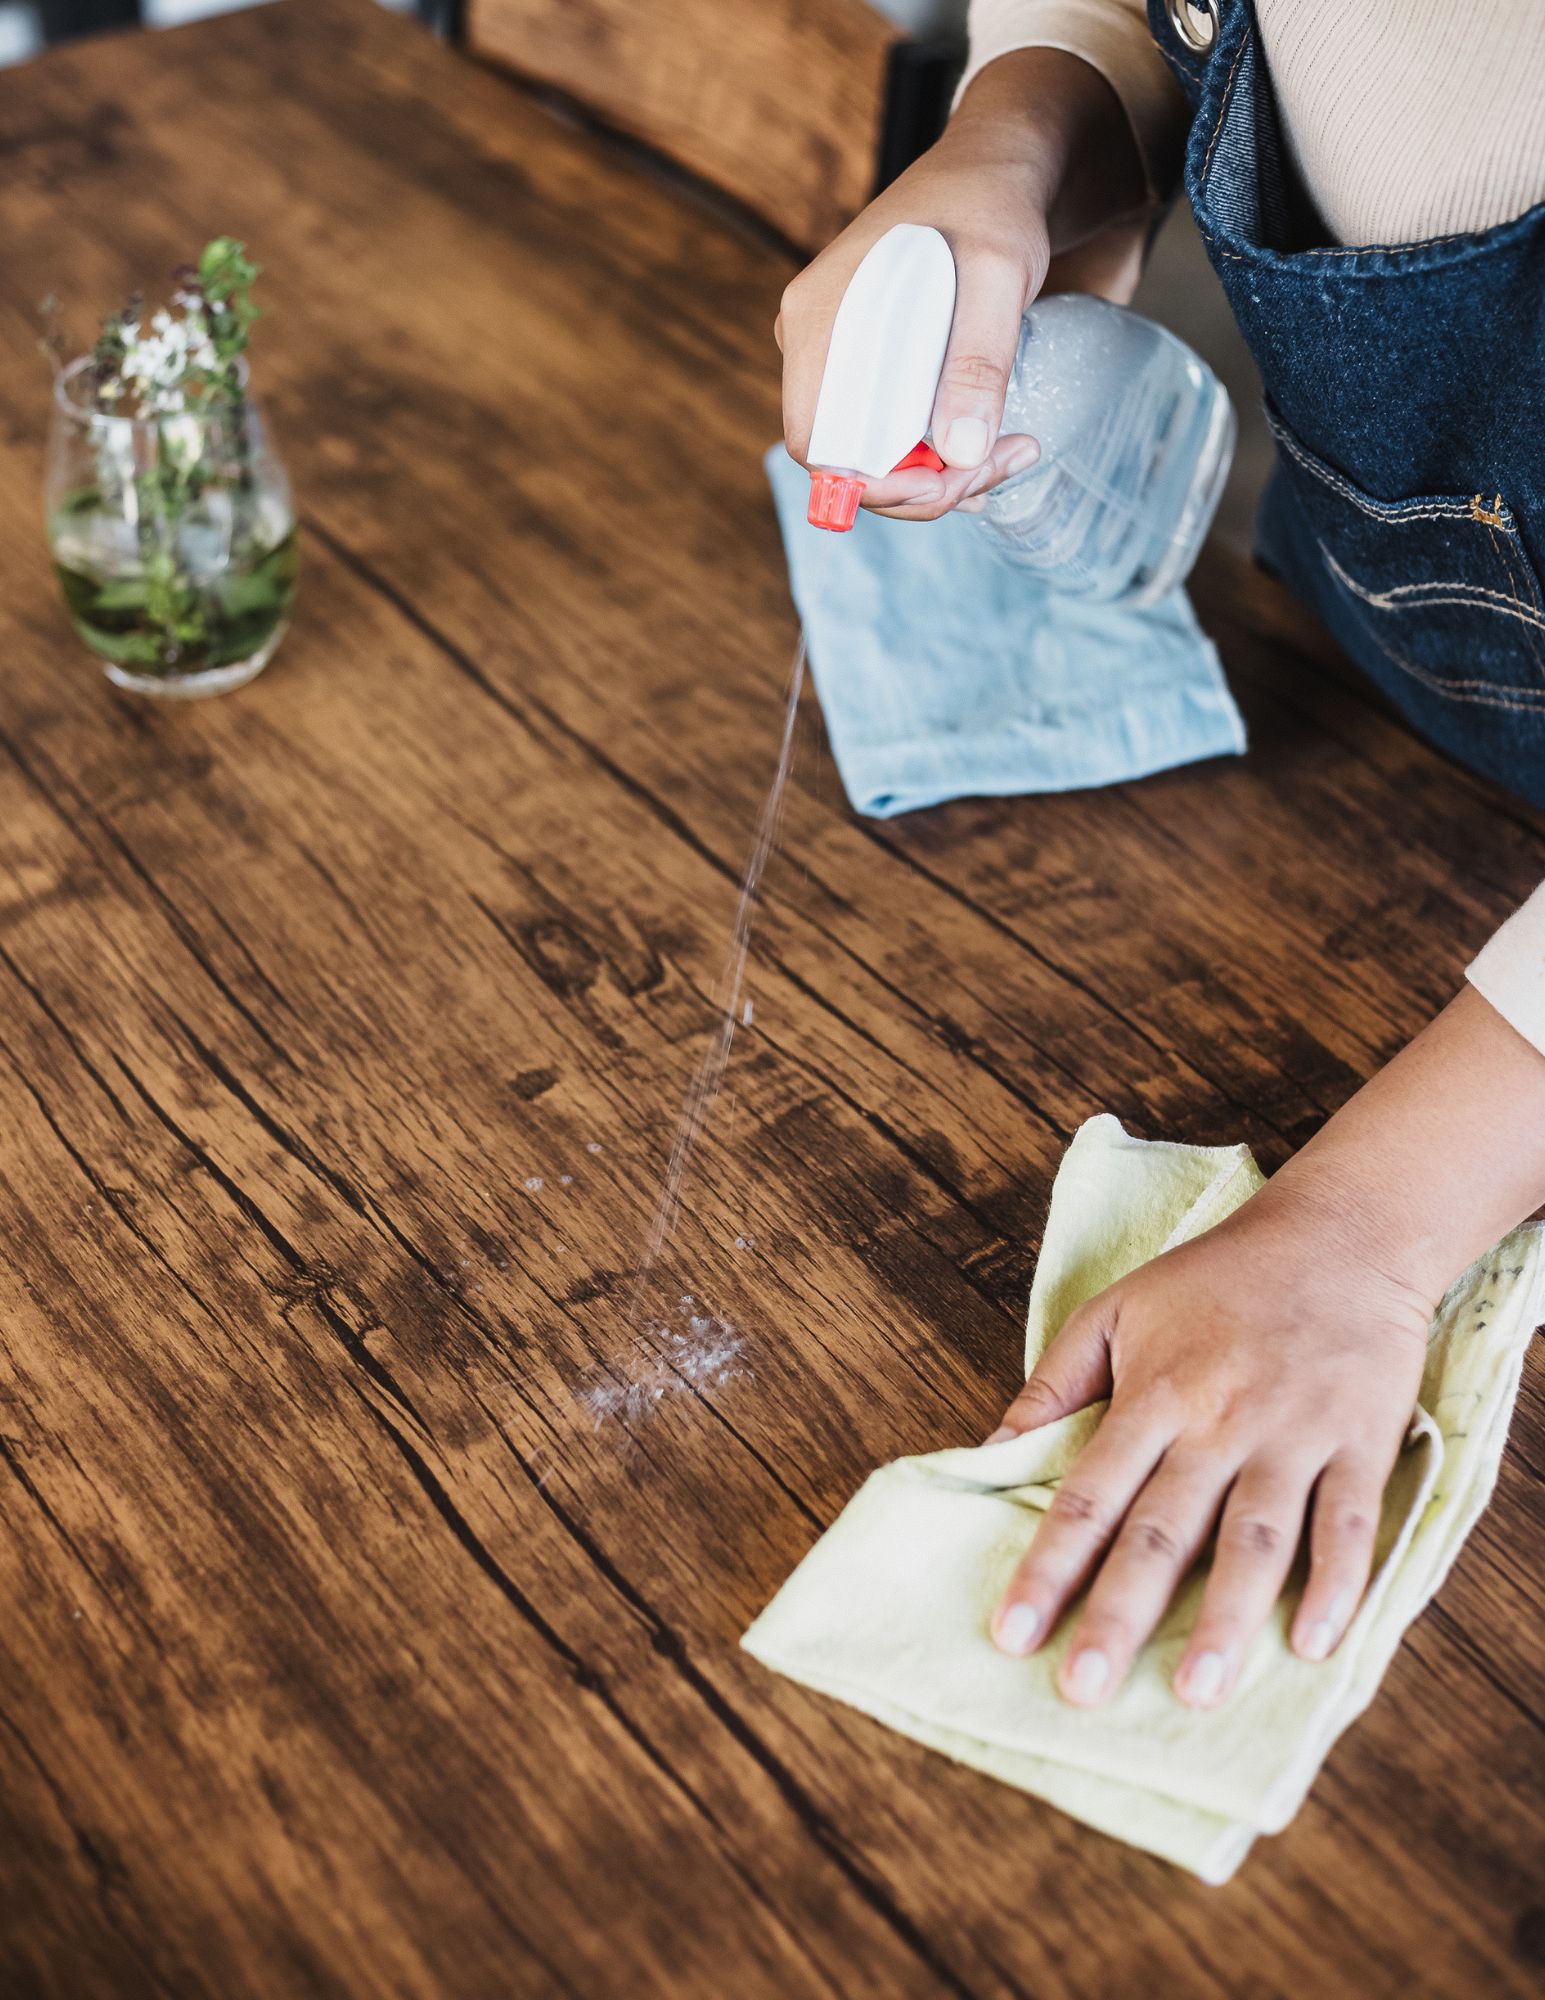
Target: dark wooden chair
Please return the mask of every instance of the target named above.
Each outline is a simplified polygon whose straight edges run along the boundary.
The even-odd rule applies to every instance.
[[[572,98],[606,124],[630,133],[744,203],[802,249],[817,249],[940,135],[962,52],[956,47],[910,40],[866,0],[640,0],[415,0],[419,19],[450,40]],[[131,25],[143,18],[139,0],[37,0],[46,43]]]
[[[907,38],[867,0],[625,0],[416,0],[418,16],[437,32],[483,57],[566,94],[604,122],[630,133],[738,199],[802,249],[817,249],[930,143],[942,127],[961,50]],[[49,44],[141,20],[141,0],[38,0],[42,29]]]
[[[605,123],[629,133],[736,198],[802,249],[817,249],[930,142],[941,130],[961,50],[909,40],[867,0],[648,0],[419,0],[419,16],[475,54],[565,94]]]

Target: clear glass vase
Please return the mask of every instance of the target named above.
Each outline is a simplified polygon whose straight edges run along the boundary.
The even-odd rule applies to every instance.
[[[191,697],[227,691],[251,680],[271,659],[288,622],[297,572],[295,518],[288,480],[250,393],[235,402],[153,416],[128,417],[98,407],[93,366],[88,356],[60,372],[56,386],[45,495],[49,540],[70,620],[117,686],[159,697]]]

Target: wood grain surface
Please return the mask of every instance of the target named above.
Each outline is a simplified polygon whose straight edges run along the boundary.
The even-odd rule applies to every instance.
[[[1494,1506],[1293,1826],[1214,1892],[761,1671],[736,1638],[876,1462],[981,1434],[1014,1386],[1027,1284],[1056,1159],[1079,1120],[1108,1108],[1145,1135],[1253,1143],[1274,1166],[1454,989],[1467,955],[1545,871],[1545,822],[1442,761],[1332,670],[1275,597],[1214,562],[1197,591],[1253,730],[1250,756],[1094,794],[957,805],[883,826],[850,815],[809,705],[752,957],[752,1000],[656,1301],[733,1324],[736,1364],[692,1382],[671,1340],[630,1327],[625,1304],[686,1084],[706,1042],[742,861],[773,764],[794,623],[758,454],[778,428],[772,318],[789,262],[710,207],[364,0],[287,0],[182,31],[77,46],[0,78],[0,1983],[7,2000],[796,1996],[1525,1996],[1541,1982],[1545,1381],[1535,1352]],[[52,289],[88,319],[222,229],[242,235],[266,265],[254,366],[296,479],[305,558],[297,623],[268,674],[236,697],[169,709],[113,695],[63,624],[38,523],[47,396],[32,303]]]
[[[467,0],[466,41],[471,50],[572,96],[612,125],[647,141],[733,195],[796,244],[819,249],[869,198],[875,182],[888,53],[899,33],[872,0]]]

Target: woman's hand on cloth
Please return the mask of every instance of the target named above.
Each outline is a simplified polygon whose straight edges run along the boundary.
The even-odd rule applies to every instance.
[[[1290,1625],[1291,1646],[1304,1660],[1323,1661],[1339,1645],[1367,1587],[1383,1493],[1418,1397],[1430,1320],[1449,1283],[1545,1200],[1545,1056],[1469,986],[1246,1204],[1214,1229],[1136,1269],[1071,1315],[1008,1410],[999,1436],[1028,1431],[1109,1396],[1109,1411],[1066,1477],[993,1616],[993,1639],[1011,1655],[1035,1651],[1087,1584],[1058,1679],[1063,1695],[1082,1707],[1110,1701],[1188,1570],[1211,1547],[1211,1574],[1174,1682],[1181,1700],[1202,1708],[1226,1700],[1307,1536],[1308,1578]]]
[[[1339,1642],[1368,1582],[1381,1499],[1417,1397],[1434,1299],[1378,1268],[1338,1218],[1270,1185],[1224,1223],[1135,1271],[1071,1315],[1004,1418],[1005,1431],[1024,1432],[1109,1395],[1110,1409],[1058,1492],[997,1613],[993,1636],[1007,1652],[1028,1652],[1051,1631],[1075,1594],[1094,1576],[1058,1677],[1063,1694],[1079,1705],[1098,1705],[1113,1696],[1181,1581],[1215,1536],[1210,1579],[1174,1684],[1182,1701],[1207,1707],[1228,1697],[1251,1642],[1283,1591],[1307,1524],[1311,1569],[1291,1630],[1297,1653],[1323,1660]]]

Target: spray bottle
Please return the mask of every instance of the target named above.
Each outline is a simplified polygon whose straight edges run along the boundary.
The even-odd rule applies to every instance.
[[[1188,574],[1214,516],[1232,456],[1236,421],[1227,393],[1211,369],[1177,337],[1137,314],[1088,294],[1062,294],[1038,300],[1026,313],[1006,396],[1004,430],[1036,436],[1042,449],[1036,462],[988,492],[974,526],[1006,561],[1037,573],[1060,592],[1088,599],[1146,606],[1169,594]],[[866,482],[909,465],[943,466],[926,439],[954,312],[956,277],[952,252],[938,230],[901,223],[880,238],[857,267],[836,315],[809,446],[812,480],[809,521],[839,532],[852,527]]]

